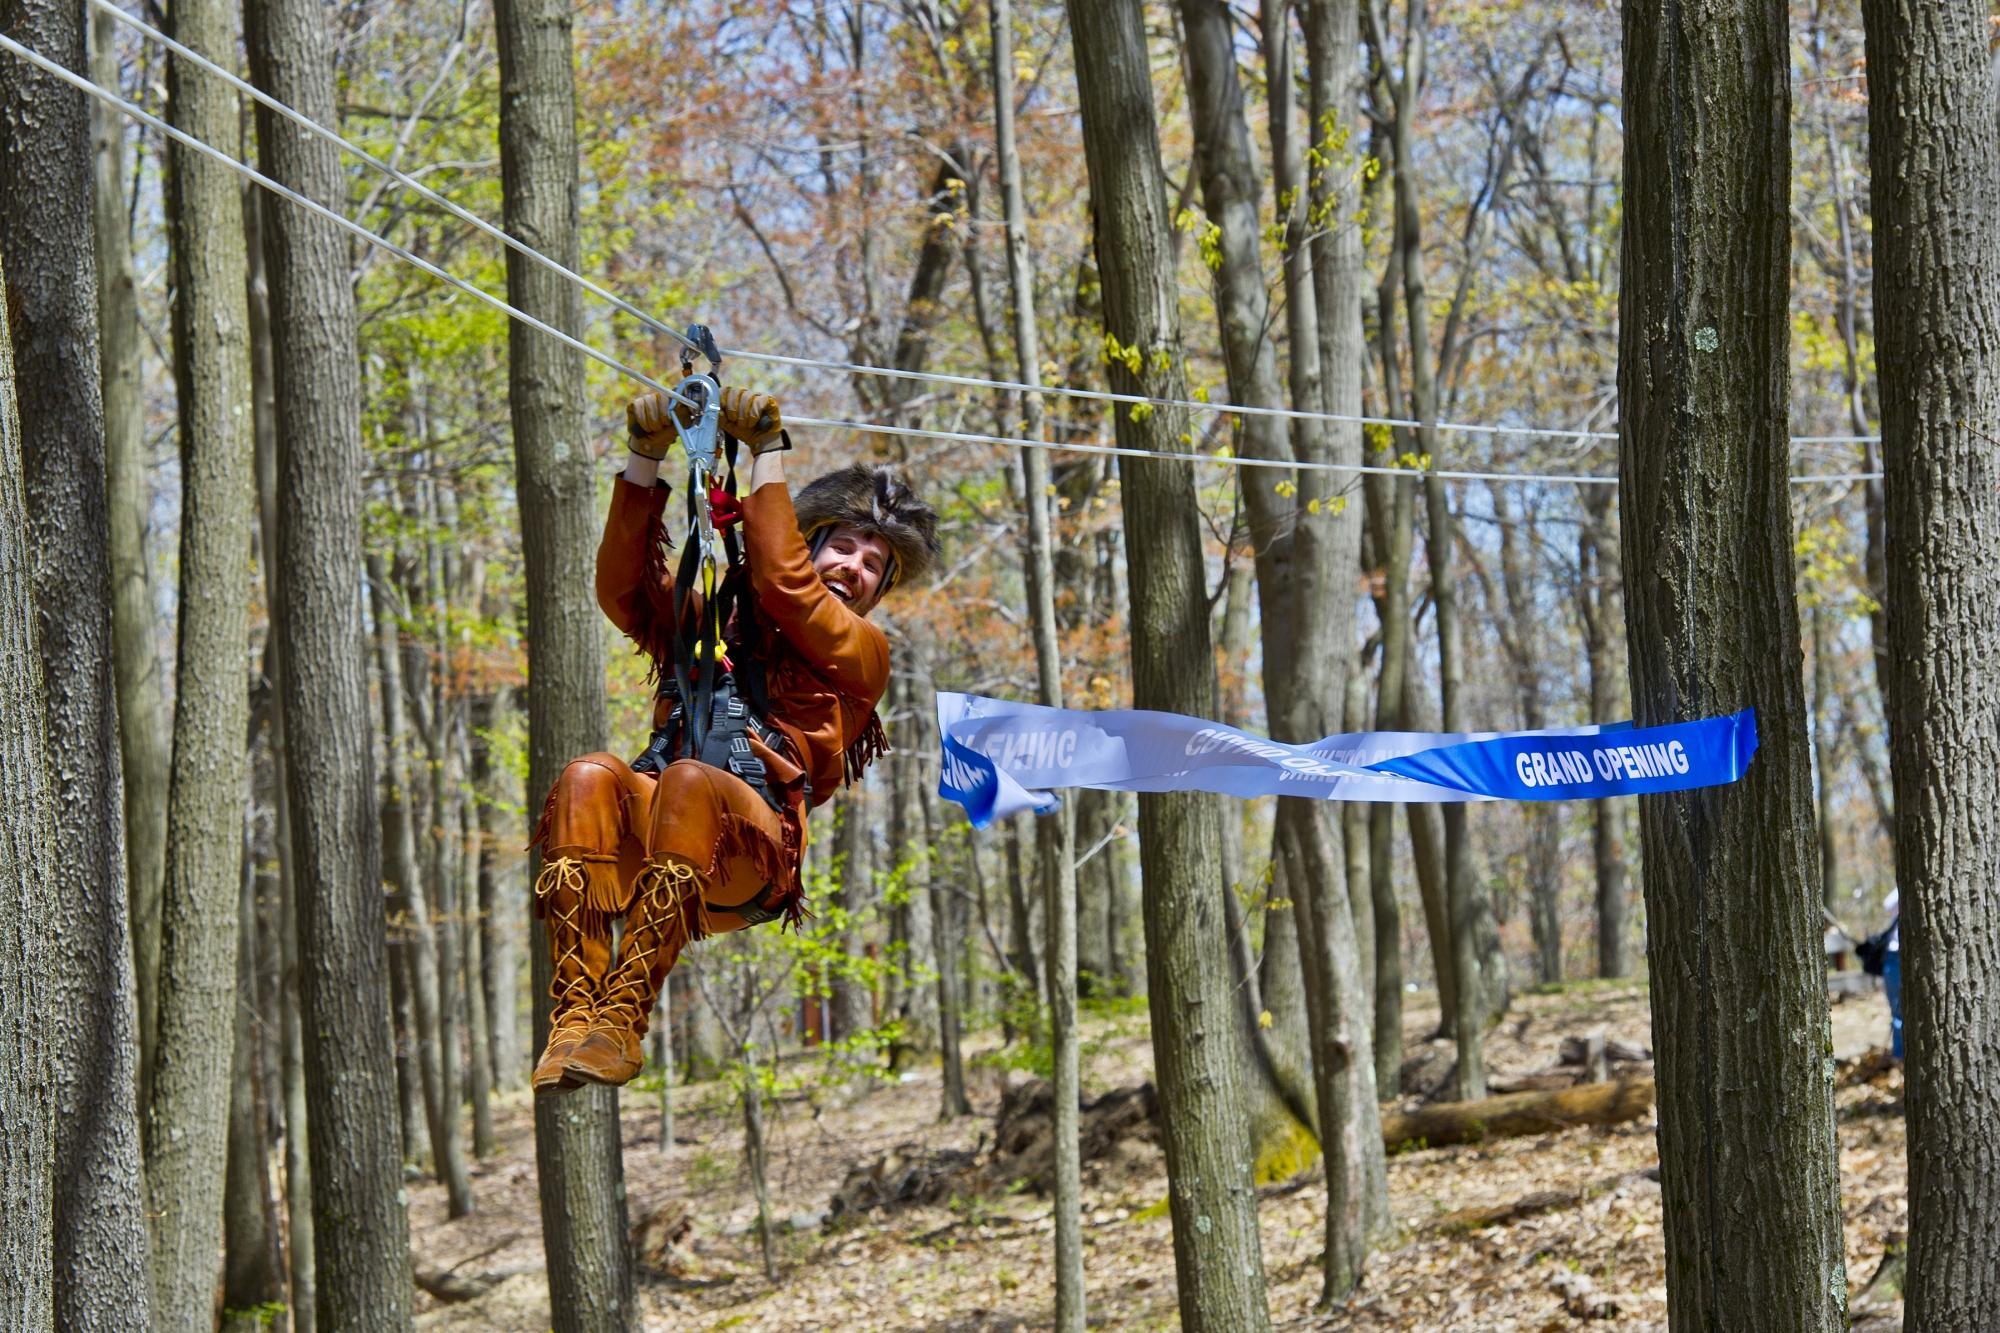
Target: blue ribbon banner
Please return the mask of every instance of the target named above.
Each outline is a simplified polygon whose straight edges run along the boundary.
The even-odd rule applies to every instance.
[[[1673,791],[1733,783],[1745,773],[1757,747],[1754,711],[1648,728],[1619,724],[1505,733],[1366,732],[1331,736],[1306,746],[1281,743],[1198,718],[1140,710],[1066,710],[940,691],[937,700],[943,754],[939,795],[962,805],[976,828],[1029,808],[1045,814],[1057,807],[1055,788],[1089,788],[1146,792],[1201,791],[1243,797],[1281,795],[1345,801],[1435,802],[1503,799],[1549,801]]]

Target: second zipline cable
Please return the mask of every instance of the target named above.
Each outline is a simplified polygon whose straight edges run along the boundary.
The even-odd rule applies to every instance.
[[[493,295],[259,171],[0,32],[0,47],[127,115],[235,171],[265,189],[325,219],[491,307],[677,402],[687,402],[676,389]],[[1543,474],[1413,469],[1145,450],[1098,443],[1038,441],[1020,438],[800,416],[791,418],[793,424],[938,440],[1201,463],[1221,466],[1401,476],[1436,476],[1444,479],[1616,486],[1618,478],[1581,474]],[[437,196],[438,202],[508,242],[510,246],[600,293],[660,328],[667,328],[560,265]],[[278,110],[275,101],[161,34],[161,38]],[[1872,479],[1873,473],[1792,478],[1794,484]],[[348,141],[285,107],[288,118],[344,145]],[[349,148],[373,163],[374,159],[348,144]],[[427,187],[407,182],[431,196]],[[685,344],[684,334],[668,329]]]
[[[390,164],[382,161],[332,128],[320,124],[108,0],[89,0],[90,4],[310,132],[354,155],[357,159],[523,256],[572,282],[650,328],[695,350],[681,331],[459,205]],[[959,387],[1045,395],[1105,403],[1180,407],[1188,410],[1418,429],[1424,424],[1414,419],[1343,414],[1185,399],[1167,399],[1058,385],[1033,384],[723,347],[723,355],[752,362]],[[1616,432],[1442,421],[1433,424],[1438,431],[1580,441],[1618,439]],[[1880,435],[1793,436],[1791,444],[1875,443]]]

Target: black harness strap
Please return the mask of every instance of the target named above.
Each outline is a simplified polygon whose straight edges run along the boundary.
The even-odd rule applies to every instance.
[[[770,787],[767,768],[750,747],[752,735],[774,750],[785,744],[783,734],[768,724],[768,694],[759,633],[748,589],[748,571],[744,552],[732,525],[722,529],[727,564],[715,588],[705,588],[699,614],[691,613],[690,600],[703,567],[696,543],[684,547],[674,586],[675,660],[670,680],[663,672],[660,697],[674,700],[667,719],[655,730],[646,749],[632,763],[633,771],[657,774],[678,758],[689,758],[732,773],[753,787],[776,811],[785,812],[784,802]],[[735,499],[738,440],[723,436],[727,468],[722,490]],[[711,503],[691,483],[687,502],[691,529],[698,514],[695,505]],[[733,628],[737,642],[726,646],[723,634]]]

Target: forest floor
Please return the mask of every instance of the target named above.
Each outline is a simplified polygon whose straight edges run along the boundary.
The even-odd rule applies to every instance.
[[[662,1210],[692,1219],[667,1274],[642,1274],[640,1291],[647,1329],[711,1330],[897,1329],[981,1333],[1049,1327],[1053,1294],[1050,1205],[1026,1192],[865,1215],[834,1230],[817,1221],[849,1171],[897,1149],[971,1150],[990,1140],[1003,1087],[1025,1077],[973,1060],[973,1117],[939,1124],[940,1074],[931,1066],[845,1102],[794,1100],[769,1113],[769,1158],[780,1280],[766,1281],[754,1229],[755,1205],[742,1154],[741,1112],[723,1084],[675,1088],[677,1142],[671,1155],[660,1151],[657,1097],[640,1093],[623,1099],[626,1182],[633,1223]],[[1259,1211],[1272,1317],[1278,1327],[1377,1330],[1666,1329],[1666,1301],[1654,1117],[1629,1124],[1403,1153],[1390,1159],[1388,1181],[1400,1234],[1373,1256],[1360,1291],[1339,1314],[1314,1316],[1325,1192],[1321,1181],[1266,1191]],[[474,1168],[475,1215],[450,1222],[441,1188],[428,1180],[412,1185],[410,1213],[417,1269],[479,1280],[483,1295],[450,1303],[419,1293],[420,1328],[540,1331],[550,1326],[536,1197],[531,1108],[522,1094],[496,1107],[500,1151]],[[1085,1256],[1090,1324],[1111,1329],[1170,1329],[1178,1326],[1164,1159],[1151,1144],[1133,1144],[1085,1171]],[[1906,1220],[1900,1071],[1889,1069],[1837,1092],[1847,1262],[1852,1290],[1863,1289]],[[1487,1047],[1494,1074],[1524,1074],[1556,1065],[1562,1039],[1603,1028],[1611,1038],[1651,1047],[1644,985],[1589,983],[1554,993],[1522,995]],[[1095,1018],[1085,1023],[1085,1096],[1141,1082],[1152,1074],[1144,1011]],[[1877,992],[1834,1003],[1835,1058],[1851,1062],[1885,1041],[1886,1005]],[[1440,1219],[1470,1207],[1511,1204],[1542,1192],[1569,1196],[1540,1213],[1473,1230]],[[1438,1024],[1434,998],[1416,995],[1406,1017],[1409,1049],[1417,1053]],[[1898,1308],[1868,1327],[1900,1328]],[[992,1050],[992,1039],[969,1043],[969,1057]]]

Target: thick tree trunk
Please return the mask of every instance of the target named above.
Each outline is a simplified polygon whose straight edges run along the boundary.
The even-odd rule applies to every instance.
[[[1077,881],[1075,863],[1076,808],[1065,801],[1053,815],[1037,818],[1037,843],[1045,900],[1047,1002],[1051,1024],[1054,1102],[1053,1204],[1056,1329],[1080,1333],[1086,1321],[1081,1223],[1078,1118],[1081,1092],[1076,1025],[1077,985]],[[990,21],[998,164],[1003,203],[1017,376],[1023,384],[1039,385],[1041,357],[1035,309],[1034,266],[1029,248],[1014,119],[1011,0],[993,0]],[[1044,450],[1020,449],[1027,528],[1024,561],[1036,658],[1038,703],[1054,709],[1065,706],[1056,605],[1048,455]],[[1042,396],[1023,392],[1020,402],[1023,436],[1044,439]]]
[[[1204,795],[1161,793],[1139,796],[1150,1006],[1170,1191],[1180,1315],[1184,1328],[1249,1333],[1270,1327],[1238,1082],[1242,1055],[1229,1014],[1214,800]],[[1141,7],[1137,0],[1070,0],[1069,9],[1108,335],[1137,350],[1140,371],[1112,363],[1111,382],[1120,391],[1177,399],[1186,397],[1167,205]],[[1215,692],[1193,477],[1184,465],[1132,458],[1122,470],[1122,500],[1130,561],[1132,669],[1136,707],[1210,716]],[[1150,412],[1117,411],[1116,434],[1121,446],[1183,453],[1189,425],[1185,410],[1155,406]]]
[[[282,581],[281,649],[286,771],[297,900],[301,1012],[314,1222],[316,1317],[321,1326],[346,1331],[404,1329],[410,1320],[411,1278],[397,1134],[374,770],[367,716],[365,641],[358,597],[362,579],[360,387],[348,250],[338,230],[298,209],[273,207],[263,217],[279,439],[279,540],[276,564]],[[246,7],[246,41],[258,86],[324,125],[334,123],[333,72],[325,10],[312,0],[252,0]],[[343,204],[346,184],[335,149],[260,108],[257,125],[263,172],[331,208]]]
[[[1875,292],[1886,469],[1891,766],[1900,821],[1895,845],[1902,898],[1906,1020],[1909,1036],[1910,1234],[1906,1316],[1912,1329],[1959,1328],[1990,1322],[2000,1298],[2000,1120],[1990,1073],[2000,1061],[2000,814],[2000,489],[1993,438],[2000,425],[2000,157],[1988,74],[1987,11],[1963,0],[1937,6],[1868,0],[1866,13],[1876,257]]]
[[[1361,829],[1318,802],[1280,802],[1280,847],[1300,904],[1300,950],[1311,987],[1313,1055],[1328,1183],[1321,1305],[1342,1301],[1359,1281],[1370,1250],[1392,1227],[1380,1141],[1375,1037],[1382,1034],[1393,1054],[1401,1052],[1400,917],[1391,880],[1382,881],[1387,895],[1367,894],[1374,977],[1365,976],[1357,916],[1351,908],[1354,850],[1342,844]],[[1310,125],[1315,126],[1315,147],[1332,161],[1312,178],[1308,199],[1319,224],[1312,243],[1312,287],[1320,370],[1320,407],[1352,419],[1362,413],[1363,267],[1352,155],[1341,132],[1357,120],[1358,11],[1354,0],[1314,0],[1305,10]],[[1317,737],[1337,730],[1354,695],[1356,588],[1363,515],[1329,472],[1301,473],[1293,539],[1294,603],[1299,609],[1295,650],[1298,675],[1286,725],[1293,738]],[[1361,430],[1351,419],[1298,434],[1300,461],[1357,465],[1363,460]],[[1386,972],[1395,1000],[1381,1013]],[[1310,387],[1296,370],[1293,379],[1310,399]],[[1295,177],[1295,168],[1282,164],[1280,176]]]
[[[112,668],[111,586],[91,200],[90,126],[83,95],[14,57],[0,64],[0,257],[7,274],[23,473],[46,693],[47,744],[56,800],[55,838],[63,892],[41,892],[38,921],[60,944],[49,961],[50,1054],[55,1091],[55,1319],[63,1330],[120,1329],[146,1324],[149,1292],[139,1127],[134,1092],[136,1058],[133,966],[120,831],[123,823]],[[73,71],[85,68],[82,6],[63,0],[0,0],[0,30]]]
[[[32,553],[22,463],[23,436],[16,408],[16,376],[7,320],[0,319],[0,719],[0,784],[10,797],[0,808],[0,1116],[10,1128],[0,1139],[0,1307],[20,1333],[54,1333],[55,1100],[49,1071],[53,992],[49,968],[55,943],[45,927],[46,889],[56,876],[55,794],[44,722],[46,702],[32,579]],[[0,258],[0,312],[11,308],[4,260]]]
[[[582,357],[542,335],[514,325],[509,336],[510,410],[515,439],[529,625],[529,808],[536,811],[567,761],[606,746],[605,662],[601,627],[591,594],[598,526]],[[591,1088],[535,1101],[541,1211],[554,1327],[560,1333],[637,1329],[640,1316],[627,1226],[616,1090]],[[574,269],[578,261],[578,165],[570,6],[557,0],[498,0],[495,6],[501,73],[500,141],[507,230]],[[582,327],[578,289],[510,251],[507,258],[508,296],[515,306],[573,334]],[[547,1039],[551,966],[545,934],[537,926],[532,945],[536,1048]]]
[[[1387,1204],[1373,1127],[1357,1134],[1357,1123],[1375,1118],[1368,995],[1363,991],[1336,813],[1323,802],[1289,799],[1278,804],[1277,848],[1294,905],[1316,1079],[1315,1101],[1330,1179],[1325,1300],[1340,1300],[1352,1287]],[[1326,472],[1300,474],[1298,503],[1287,511],[1261,476],[1242,485],[1257,565],[1265,688],[1275,736],[1290,741],[1311,741],[1331,730],[1324,695],[1344,696],[1344,671],[1352,652],[1352,606],[1345,594],[1356,562],[1357,516],[1339,516]],[[1258,182],[1235,64],[1232,20],[1219,0],[1183,0],[1190,92],[1203,197],[1213,224],[1220,227],[1217,304],[1234,400],[1275,407],[1284,401],[1270,341],[1263,335],[1268,313],[1259,254]],[[1262,457],[1291,457],[1293,446],[1281,418],[1254,415],[1238,423],[1247,452]],[[1299,433],[1299,449],[1314,462],[1359,455],[1359,432],[1344,428],[1338,441],[1319,423]],[[1329,281],[1346,282],[1351,301],[1335,315],[1358,336],[1357,249],[1349,249],[1328,265]],[[1314,343],[1294,349],[1294,356],[1318,362],[1316,302],[1292,301],[1298,322],[1315,321]],[[1350,380],[1358,401],[1359,376],[1342,364],[1336,393]]]
[[[216,1037],[234,1027],[248,704],[244,667],[247,651],[254,485],[254,440],[249,381],[245,241],[240,190],[234,172],[172,142],[167,149],[168,208],[174,276],[173,336],[182,482],[179,629],[165,870],[161,899],[156,1043],[144,1129],[147,1204],[152,1226],[153,1321],[158,1329],[206,1329],[213,1321],[216,1254],[221,1245],[232,1047]],[[223,143],[240,132],[235,97],[213,79],[178,59],[167,66],[168,120],[201,141]],[[176,0],[170,15],[175,39],[206,56],[233,61],[235,25],[229,6],[218,0]]]
[[[268,286],[264,271],[261,218],[268,201],[260,189],[246,186],[244,207],[253,409],[255,423],[261,564],[270,624],[265,660],[270,696],[272,778],[275,802],[274,835],[277,862],[279,1042],[284,1109],[285,1207],[292,1333],[314,1333],[314,1257],[303,1036],[300,1015],[297,899],[287,789],[287,754],[284,675],[283,580],[277,569],[279,549],[277,496],[278,448]]]
[[[1737,0],[1695,13],[1670,0],[1627,0],[1624,13],[1625,154],[1620,366],[1622,529],[1635,721],[1642,727],[1756,708],[1760,748],[1745,778],[1735,785],[1639,797],[1657,1075],[1669,1314],[1675,1329],[1844,1328],[1844,1276],[1831,1086],[1823,1066],[1829,1041],[1788,487],[1789,88],[1786,8],[1775,0]]]
[[[1271,341],[1266,335],[1269,309],[1261,263],[1260,182],[1235,63],[1233,21],[1221,0],[1183,0],[1180,6],[1202,196],[1212,224],[1218,228],[1215,299],[1232,401],[1267,408],[1283,407],[1285,400]],[[1297,946],[1313,942],[1297,925],[1312,920],[1315,903],[1298,900],[1324,897],[1330,884],[1291,876],[1286,887],[1298,910],[1276,926],[1280,946],[1290,933],[1291,953],[1275,955],[1302,996],[1289,1015],[1304,1020],[1269,1042],[1255,1025],[1244,1033],[1260,1056],[1245,1071],[1265,1084],[1252,1092],[1253,1178],[1287,1174],[1303,1165],[1299,1141],[1316,1127],[1317,1101],[1295,1085],[1289,1098],[1280,1094],[1281,1064],[1286,1048],[1309,1047],[1320,1013],[1313,994],[1325,981]],[[1239,479],[1255,565],[1265,694],[1271,732],[1283,740],[1307,739],[1294,735],[1296,692],[1315,683],[1300,679],[1313,669],[1297,658],[1293,534],[1306,517],[1281,496],[1274,481],[1260,471]],[[1292,433],[1280,416],[1239,417],[1240,444],[1253,456],[1286,460],[1294,456]],[[1309,288],[1287,305],[1309,340],[1294,348],[1316,393],[1318,380],[1317,312]],[[1230,611],[1247,625],[1248,607],[1232,575]],[[1250,721],[1234,699],[1225,719],[1238,726]],[[1248,643],[1230,643],[1232,661],[1241,661]],[[1305,447],[1319,447],[1319,423],[1311,423],[1311,441]],[[1300,287],[1311,275],[1294,271],[1291,285]],[[1224,821],[1239,819],[1233,808]]]
[[[126,859],[135,970],[139,1053],[138,1104],[147,1103],[154,1048],[159,959],[160,895],[164,872],[170,742],[151,573],[145,542],[152,497],[144,435],[138,312],[124,189],[124,114],[93,99],[91,105],[94,163],[93,219],[97,265],[112,600],[113,673],[117,699],[125,806]],[[105,10],[92,10],[91,76],[103,87],[118,89],[117,20]]]

